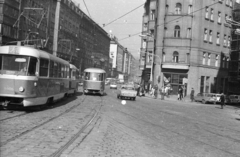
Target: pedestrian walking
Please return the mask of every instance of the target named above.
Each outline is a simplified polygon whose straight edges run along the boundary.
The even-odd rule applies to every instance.
[[[190,97],[192,103],[194,100],[194,92],[195,92],[193,88],[191,90]]]
[[[178,100],[182,100],[183,96],[183,91],[182,87],[180,87],[178,93]]]
[[[225,107],[225,97],[223,93],[222,93],[220,97],[221,108],[222,110],[224,105]]]

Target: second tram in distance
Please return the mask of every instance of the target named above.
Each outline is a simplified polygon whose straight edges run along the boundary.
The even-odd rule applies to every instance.
[[[84,74],[83,89],[83,94],[99,94],[103,96],[105,93],[105,80],[106,74],[105,70],[97,68],[88,68],[84,70]]]

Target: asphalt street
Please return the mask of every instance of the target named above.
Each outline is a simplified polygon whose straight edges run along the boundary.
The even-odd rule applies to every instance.
[[[240,157],[240,108],[236,107],[228,106],[221,110],[219,105],[155,99],[148,97],[137,97],[136,101],[127,100],[127,104],[122,104],[120,99],[117,99],[116,90],[110,89],[107,85],[106,95],[102,97],[93,95],[87,95],[85,96],[80,93],[76,96],[63,100],[52,106],[37,112],[13,111],[0,110],[0,126],[1,132],[0,137],[0,156],[9,157],[38,157],[45,156],[82,157],[93,157],[97,156],[106,157],[110,156],[115,157],[170,157]]]

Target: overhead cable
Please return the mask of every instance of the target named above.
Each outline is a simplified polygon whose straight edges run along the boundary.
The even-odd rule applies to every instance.
[[[85,6],[90,17],[91,17],[90,13],[87,6],[85,2],[85,0],[83,0]]]
[[[125,16],[139,8],[143,6],[145,4],[143,4],[134,9],[125,14],[110,22],[106,24],[103,24],[103,27],[105,27],[110,24]]]
[[[180,17],[174,19],[166,22],[162,24],[161,24],[157,26],[162,26],[162,25],[170,23],[176,20],[185,17],[183,16],[187,16],[190,15],[194,13],[202,10],[206,8],[204,7],[202,8],[201,8],[188,14],[184,15],[183,15]],[[124,40],[131,37],[135,36],[143,32],[140,32],[135,34],[129,35],[130,36],[117,40],[119,41]],[[218,4],[220,2],[216,2],[210,5],[208,5],[208,7],[211,6]]]

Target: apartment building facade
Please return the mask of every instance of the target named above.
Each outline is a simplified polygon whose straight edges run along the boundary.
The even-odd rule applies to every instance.
[[[57,49],[57,56],[69,61],[76,66],[82,71],[86,68],[91,67],[96,67],[105,69],[109,74],[109,54],[110,38],[107,32],[106,32],[79,8],[81,7],[70,0],[61,0],[60,2],[58,34]],[[25,41],[24,44],[34,44],[48,52],[53,54],[55,23],[57,0],[0,0],[0,45],[4,45],[13,41]]]
[[[238,94],[240,94],[240,36],[239,32],[236,32],[237,29],[240,29],[240,25],[239,27],[240,21],[240,0],[236,0],[234,3],[233,7],[232,18],[237,24],[236,25],[232,25],[233,30],[232,33],[232,39],[231,48],[230,59],[229,78],[229,93]]]
[[[231,18],[231,13],[233,5],[232,0],[170,0],[166,1],[156,0],[147,0],[145,4],[145,12],[143,18],[143,33],[141,53],[140,64],[143,71],[149,71],[153,74],[152,80],[154,84],[158,83],[161,86],[170,87],[173,89],[172,93],[177,94],[179,87],[185,87],[185,94],[189,94],[192,88],[194,88],[196,92],[227,92],[228,86],[228,74],[230,55],[229,57],[231,36],[231,25],[225,23],[225,18]],[[144,80],[145,83],[150,81]]]

